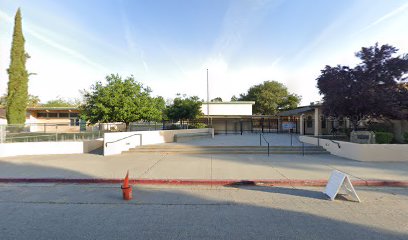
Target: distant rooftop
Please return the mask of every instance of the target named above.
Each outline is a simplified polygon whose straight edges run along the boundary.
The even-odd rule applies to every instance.
[[[27,108],[28,111],[45,110],[78,110],[78,107],[31,107]]]
[[[281,112],[277,115],[280,116],[293,116],[300,115],[306,112],[308,112],[314,110],[315,106],[316,107],[320,105],[313,105],[309,106],[299,107],[298,108]]]
[[[230,101],[228,102],[208,102],[208,104],[250,104],[254,105],[255,103],[255,101]],[[203,102],[203,104],[207,104],[207,102]]]

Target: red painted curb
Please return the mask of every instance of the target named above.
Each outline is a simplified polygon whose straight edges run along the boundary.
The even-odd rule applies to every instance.
[[[212,185],[216,186],[239,185],[256,185],[279,186],[313,186],[317,187],[326,186],[328,180],[301,180],[297,179],[291,180],[286,179],[246,180],[219,180],[197,179],[129,179],[130,184],[151,185]],[[72,179],[50,178],[0,178],[0,183],[50,183],[73,184],[119,184],[124,181],[121,179]],[[408,181],[366,180],[354,180],[352,182],[354,186],[365,186],[398,187],[408,187]]]

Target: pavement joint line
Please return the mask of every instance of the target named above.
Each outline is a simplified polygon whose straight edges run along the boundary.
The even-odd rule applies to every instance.
[[[253,185],[270,186],[302,186],[321,187],[326,186],[328,180],[324,179],[256,179],[242,179],[238,180],[228,179],[212,179],[214,180],[206,179],[129,179],[130,183],[136,185],[164,185],[207,186],[240,186],[244,185],[249,186]],[[51,178],[0,178],[0,183],[45,183],[68,184],[117,184],[122,183],[123,179],[73,179]],[[353,186],[369,186],[376,187],[380,186],[387,187],[408,187],[408,181],[395,181],[374,179],[372,180],[352,180]]]
[[[273,164],[271,165],[272,169],[274,169],[277,173],[278,171],[278,175],[279,174],[286,179],[290,181],[291,180],[287,177],[276,168],[275,168]],[[269,160],[271,157],[266,158]],[[294,188],[294,186],[290,186],[293,188]]]
[[[327,166],[333,169],[347,174],[348,175],[361,180],[364,181],[366,181],[366,179],[356,176],[347,172],[337,168],[329,164],[324,164]]]
[[[168,154],[169,153],[163,153],[165,154],[161,155],[161,158],[157,161],[144,172],[138,177],[141,178],[148,173],[160,162],[165,159]]]

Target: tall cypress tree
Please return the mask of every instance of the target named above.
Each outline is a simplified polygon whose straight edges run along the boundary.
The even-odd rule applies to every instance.
[[[8,124],[21,124],[25,123],[26,117],[26,112],[28,97],[28,73],[25,66],[28,55],[26,54],[24,46],[25,41],[22,30],[22,23],[21,12],[19,8],[15,16],[15,21],[12,44],[11,53],[11,58],[10,65],[8,70],[9,78],[8,86],[7,105],[7,118]]]

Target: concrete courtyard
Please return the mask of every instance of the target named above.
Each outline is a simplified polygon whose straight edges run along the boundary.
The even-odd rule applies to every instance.
[[[347,173],[353,180],[371,180],[408,181],[408,162],[361,162],[326,154],[321,155],[283,154],[270,155],[264,154],[172,154],[165,152],[156,151],[149,153],[142,153],[132,152],[111,156],[104,156],[97,154],[42,155],[34,156],[24,156],[0,158],[0,179],[19,178],[29,179],[33,178],[82,179],[122,179],[129,169],[131,178],[138,179],[197,179],[214,180],[218,179],[249,180],[265,179],[308,180],[327,180],[332,170],[338,170]],[[172,143],[164,145],[186,146],[191,145],[200,146],[259,146],[259,135],[255,134],[245,135],[218,135],[213,139],[200,139],[185,143]],[[270,142],[276,145],[290,145],[290,135],[280,134],[271,134],[266,136]],[[293,144],[301,144],[296,140],[297,136],[293,136]]]
[[[136,151],[105,157],[97,153],[91,154],[51,155],[0,158],[0,200],[0,239],[198,239],[388,239],[408,239],[408,206],[408,188],[388,187],[355,187],[362,203],[348,201],[346,196],[341,196],[331,202],[322,192],[324,187],[312,187],[288,185],[284,187],[268,186],[242,186],[144,185],[133,185],[133,201],[123,201],[119,184],[62,184],[54,181],[60,179],[122,179],[128,169],[131,179],[218,180],[327,180],[333,169],[348,173],[352,180],[408,181],[408,163],[360,162],[325,154],[314,155],[288,154],[267,155],[263,154],[176,154],[163,151],[153,151],[149,153],[140,153]],[[165,146],[258,146],[260,135],[253,134],[244,136],[236,135],[218,136],[214,139],[198,140],[182,144],[172,143]],[[267,135],[269,142],[282,146],[290,145],[290,135]],[[22,179],[27,182],[39,179],[54,179],[48,183],[6,183],[10,179]],[[292,140],[292,145],[301,144]]]

